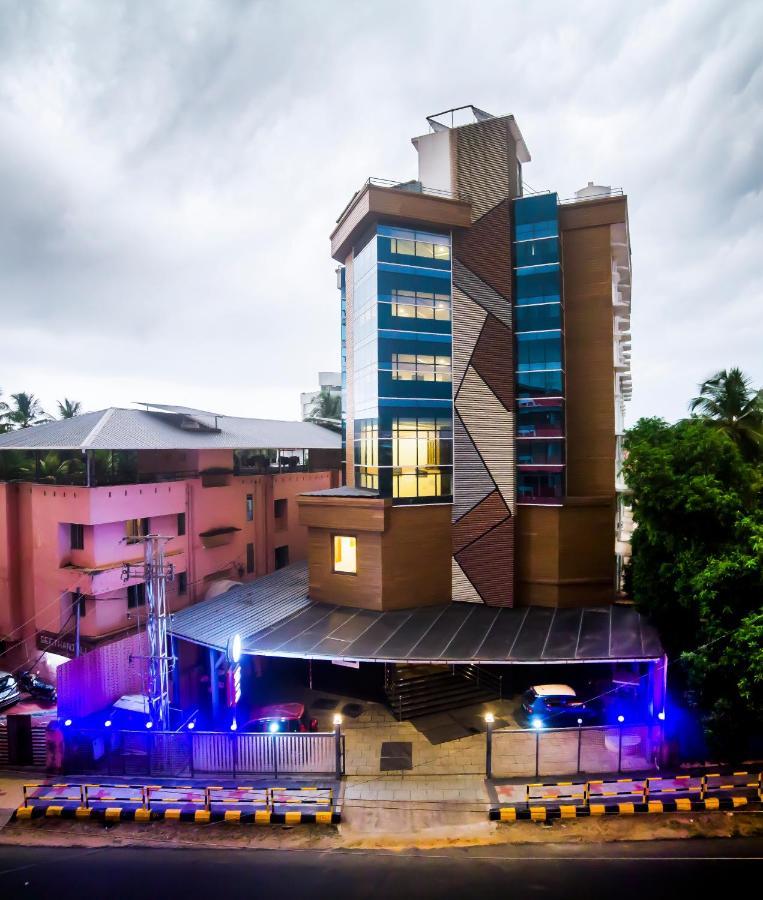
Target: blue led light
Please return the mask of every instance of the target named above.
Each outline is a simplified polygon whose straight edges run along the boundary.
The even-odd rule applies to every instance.
[[[109,726],[110,728],[112,724],[111,720],[107,719],[104,723],[104,726],[108,728]]]
[[[237,731],[237,723],[235,720],[231,723],[230,730],[233,731]]]
[[[72,725],[72,721],[71,719],[67,719],[64,721],[64,725],[67,727]]]
[[[145,726],[147,729],[151,729],[153,727],[153,723],[151,721],[147,721],[145,724]]]
[[[622,715],[618,715],[617,718],[618,723],[622,724],[624,721],[624,716],[621,714]]]
[[[195,724],[192,720],[191,722],[189,722],[187,727],[189,731],[190,730],[192,730],[195,728]]]
[[[666,717],[666,716],[664,711],[660,711],[657,716],[660,721],[664,721]]]
[[[543,720],[539,717],[535,716],[531,721],[532,727],[535,729],[543,729]]]
[[[269,725],[269,729],[270,733],[274,733],[278,732],[279,728],[279,724],[276,722],[271,722]]]

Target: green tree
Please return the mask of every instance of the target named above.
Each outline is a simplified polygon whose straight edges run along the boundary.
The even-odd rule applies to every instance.
[[[35,461],[34,456],[28,457],[21,468],[19,477],[54,483],[70,480],[71,476],[81,474],[83,469],[81,461],[75,458],[62,458],[57,452],[50,451]]]
[[[13,450],[2,450],[0,453],[0,481],[9,481],[23,478],[26,465],[26,454],[21,451]]]
[[[732,755],[763,721],[763,645],[755,643],[758,621],[763,623],[763,465],[744,456],[741,447],[725,429],[708,428],[706,422],[691,418],[671,426],[659,419],[642,419],[626,434],[624,474],[632,493],[635,528],[632,540],[632,592],[638,607],[657,625],[669,655],[680,658],[687,681],[696,689],[706,716],[707,733],[721,753]]]
[[[26,428],[49,421],[49,418],[43,409],[38,399],[31,393],[20,392],[11,395],[13,404],[6,416],[7,420],[14,426],[21,428]]]
[[[69,419],[81,414],[82,410],[82,404],[78,401],[73,401],[65,397],[63,401],[58,401],[57,405],[60,419]]]
[[[7,416],[9,409],[8,404],[2,400],[2,391],[0,388],[0,433],[4,433],[10,429],[10,424],[7,420]]]
[[[689,406],[692,416],[704,419],[726,433],[741,446],[746,455],[758,455],[763,445],[763,390],[754,390],[751,380],[738,367],[727,370],[721,370],[700,385],[700,395],[691,400]]]
[[[317,418],[331,420],[337,420],[341,419],[341,396],[332,393],[329,387],[322,387],[319,393],[313,400],[310,412],[310,418]]]

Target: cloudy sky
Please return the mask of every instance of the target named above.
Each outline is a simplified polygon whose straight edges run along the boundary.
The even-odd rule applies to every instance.
[[[416,174],[416,156],[408,138],[426,131],[425,115],[465,103],[516,116],[534,159],[524,172],[533,189],[553,188],[566,198],[589,180],[624,188],[629,196],[633,267],[633,401],[628,415],[681,416],[698,382],[719,368],[739,364],[763,385],[763,218],[761,214],[763,111],[763,3],[689,0],[658,3],[377,0],[87,0],[0,0],[0,385],[4,392],[33,391],[51,411],[64,394],[93,409],[141,400],[189,405],[232,414],[297,418],[299,392],[314,387],[318,372],[339,366],[339,304],[327,240],[337,214],[367,175],[403,180]]]

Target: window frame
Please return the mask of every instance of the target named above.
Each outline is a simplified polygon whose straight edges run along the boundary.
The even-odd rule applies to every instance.
[[[331,558],[332,574],[343,575],[348,575],[357,577],[358,573],[358,535],[336,532],[330,532],[330,552]],[[342,570],[336,568],[336,556],[335,549],[337,539],[353,539],[355,542],[355,571],[350,571]]]

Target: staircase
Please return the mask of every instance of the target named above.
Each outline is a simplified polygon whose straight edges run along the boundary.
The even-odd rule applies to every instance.
[[[480,672],[476,666],[418,665],[396,665],[389,668],[385,684],[385,693],[394,715],[402,720],[477,704],[499,697],[498,679],[488,673]]]

